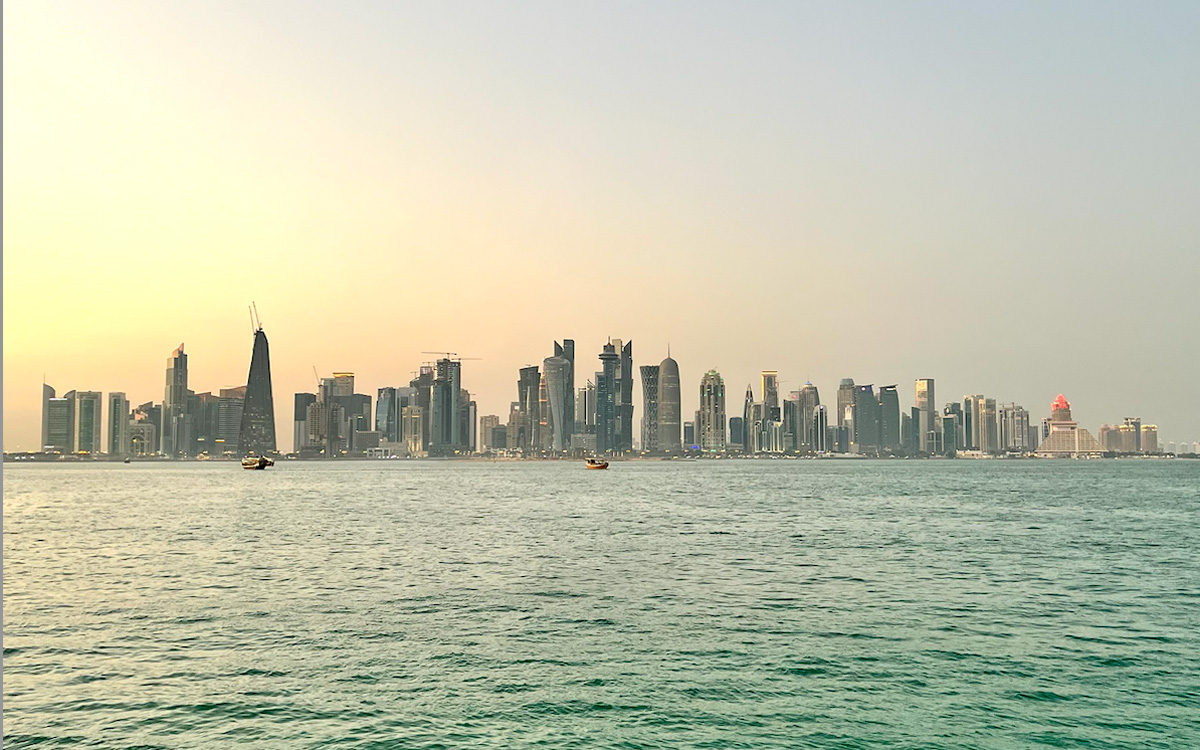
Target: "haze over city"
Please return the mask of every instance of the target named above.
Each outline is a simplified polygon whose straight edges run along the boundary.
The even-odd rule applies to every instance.
[[[575,339],[578,381],[587,379],[608,336],[634,342],[634,365],[657,363],[670,351],[680,365],[684,415],[696,410],[701,374],[720,369],[732,408],[763,369],[778,370],[785,393],[811,379],[829,400],[840,379],[899,385],[903,407],[912,406],[914,379],[935,377],[941,402],[978,392],[1022,404],[1040,419],[1060,391],[1071,399],[1075,418],[1092,429],[1133,414],[1159,426],[1160,441],[1200,439],[1195,287],[1199,277],[1200,111],[1200,52],[1195,45],[1200,9],[1188,3],[982,6],[814,3],[795,6],[479,5],[11,3],[5,5],[4,448],[33,449],[39,441],[42,378],[60,390],[125,391],[133,403],[162,399],[164,362],[185,341],[194,391],[245,385],[252,338],[246,304],[256,301],[271,342],[277,432],[288,445],[291,393],[315,390],[314,373],[355,372],[360,392],[406,384],[432,350],[464,355],[463,380],[484,414],[506,415],[520,366],[542,361],[554,340]]]

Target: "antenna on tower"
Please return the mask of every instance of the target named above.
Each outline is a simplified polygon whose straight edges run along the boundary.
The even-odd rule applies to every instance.
[[[254,317],[254,311],[252,306],[248,306],[248,310],[250,314],[250,317],[252,329],[252,333],[256,332]]]
[[[251,305],[253,313],[253,318],[257,326],[256,331],[262,330],[261,319],[257,312],[256,303],[252,301]]]

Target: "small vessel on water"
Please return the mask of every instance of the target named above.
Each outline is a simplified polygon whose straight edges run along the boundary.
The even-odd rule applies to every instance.
[[[586,468],[589,469],[603,470],[608,468],[608,462],[598,458],[588,458],[586,461]]]
[[[274,460],[266,456],[256,456],[252,452],[242,459],[241,463],[242,469],[255,470],[261,470],[274,465]]]

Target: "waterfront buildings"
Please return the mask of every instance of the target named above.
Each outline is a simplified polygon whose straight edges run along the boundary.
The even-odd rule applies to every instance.
[[[517,421],[515,433],[508,436],[509,447],[527,453],[537,448],[536,433],[540,417],[538,413],[540,392],[541,374],[536,364],[519,369],[518,382],[518,408],[516,412]]]
[[[1021,406],[1014,403],[1000,405],[996,413],[996,420],[998,428],[997,439],[997,450],[1007,452],[1024,452],[1033,450],[1038,446],[1029,444],[1030,428],[1029,412]]]
[[[700,386],[700,407],[695,428],[698,433],[697,441],[703,453],[717,453],[724,452],[726,448],[726,422],[725,389],[723,379],[716,370],[709,370],[702,378]]]

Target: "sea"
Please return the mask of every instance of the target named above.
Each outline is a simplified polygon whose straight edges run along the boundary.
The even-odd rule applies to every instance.
[[[1170,460],[861,460],[628,461],[594,472],[575,462],[427,461],[281,462],[267,471],[243,471],[236,463],[12,464],[3,468],[3,738],[5,747],[136,748],[1200,748],[1200,461]]]

